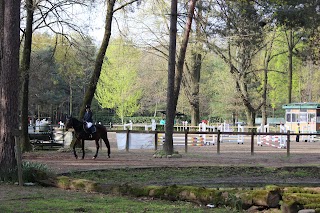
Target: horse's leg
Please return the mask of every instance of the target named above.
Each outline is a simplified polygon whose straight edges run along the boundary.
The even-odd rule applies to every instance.
[[[99,139],[95,139],[96,147],[96,152],[93,158],[94,159],[96,159],[98,155],[100,145],[99,147]]]
[[[110,159],[110,144],[107,136],[107,132],[104,136],[103,134],[103,137],[102,137],[104,141],[106,146],[108,149],[108,156]]]
[[[84,139],[82,139],[82,153],[83,151],[82,155],[82,159],[84,159],[85,155],[84,143]]]
[[[75,148],[78,141],[79,140],[76,140],[73,145],[73,150],[75,158],[78,159],[77,152],[76,154],[76,149]]]

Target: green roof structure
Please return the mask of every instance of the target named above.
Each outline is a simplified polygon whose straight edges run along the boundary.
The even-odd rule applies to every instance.
[[[320,104],[318,103],[309,102],[305,102],[303,103],[294,103],[286,104],[281,107],[284,109],[320,109]]]

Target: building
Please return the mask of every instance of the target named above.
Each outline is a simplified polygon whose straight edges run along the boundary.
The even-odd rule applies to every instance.
[[[306,103],[292,103],[283,105],[283,109],[287,110],[286,111],[285,114],[285,125],[289,127],[290,131],[297,132],[300,127],[300,133],[316,132],[320,132],[320,104],[318,103],[304,102]]]

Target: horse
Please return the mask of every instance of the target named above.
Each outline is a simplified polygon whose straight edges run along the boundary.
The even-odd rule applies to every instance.
[[[82,152],[83,150],[82,159],[84,159],[85,154],[84,145],[84,141],[87,140],[95,140],[96,146],[96,152],[93,158],[94,159],[96,159],[98,155],[99,147],[99,141],[101,137],[104,141],[108,150],[108,156],[110,159],[110,144],[107,135],[107,128],[102,125],[98,124],[94,125],[96,129],[96,130],[93,134],[92,132],[92,137],[90,137],[90,133],[87,133],[84,128],[84,122],[80,121],[75,118],[70,116],[66,121],[65,126],[66,131],[68,131],[68,129],[73,128],[75,132],[76,141],[75,142],[73,146],[73,150],[75,158],[78,159],[78,156],[75,149],[77,142],[81,142]]]

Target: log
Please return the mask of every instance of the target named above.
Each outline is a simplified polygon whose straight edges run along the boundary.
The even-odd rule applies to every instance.
[[[255,190],[250,192],[246,192],[246,195],[240,195],[243,201],[243,205],[247,207],[250,206],[263,206],[269,208],[278,208],[280,205],[280,200],[282,199],[281,192],[279,189],[273,189],[271,190],[264,189],[260,190]]]

